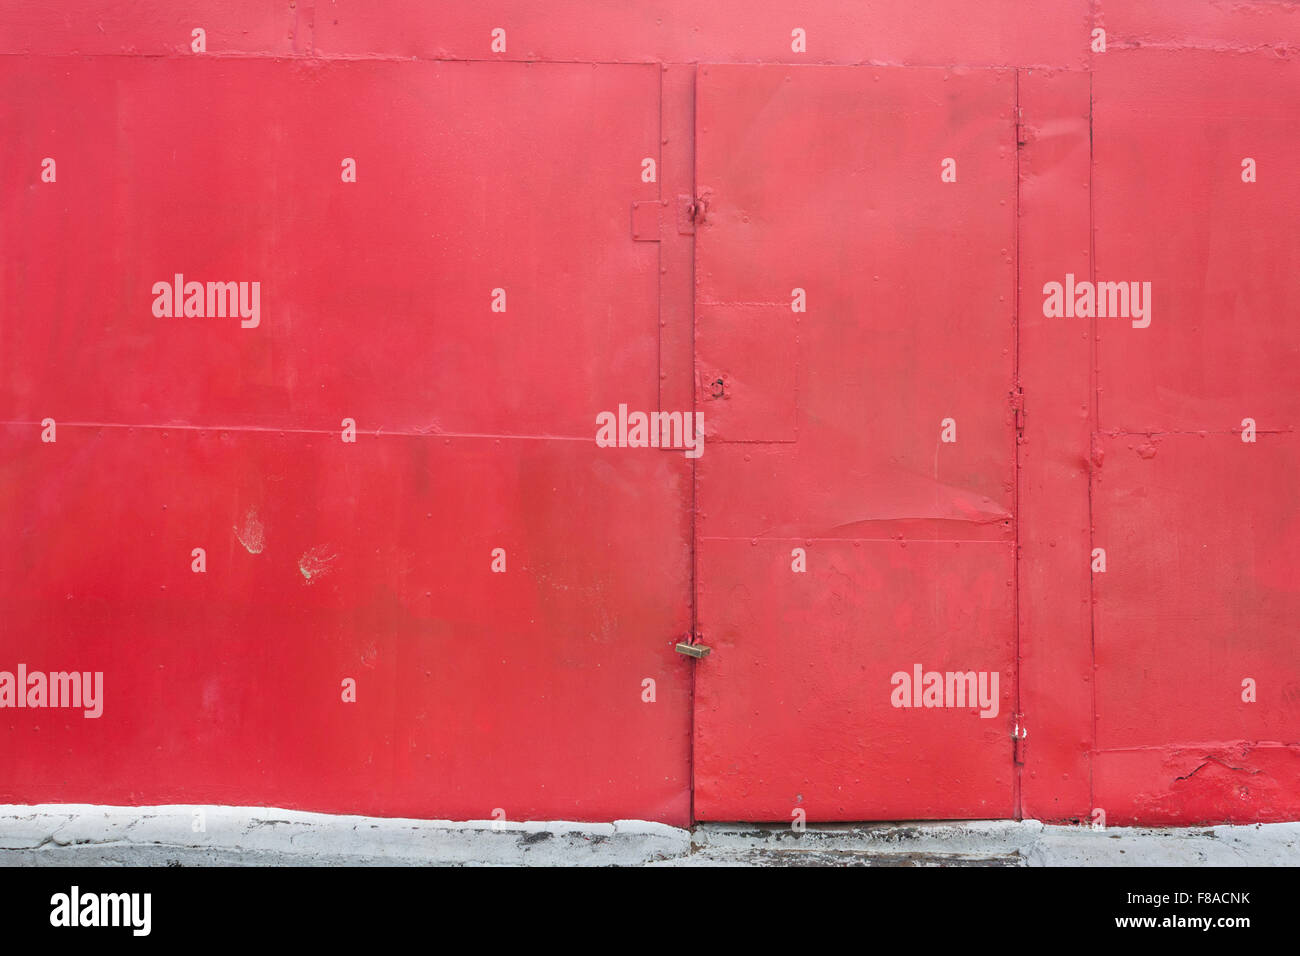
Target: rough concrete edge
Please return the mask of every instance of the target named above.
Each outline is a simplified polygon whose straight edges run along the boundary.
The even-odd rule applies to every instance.
[[[690,852],[690,831],[645,821],[594,823],[562,821],[459,821],[338,815],[275,808],[184,805],[130,807],[72,805],[0,805],[0,865],[73,864],[136,858],[144,865],[172,862],[230,862],[246,855],[265,863],[300,864],[353,863],[455,865],[638,865]]]
[[[878,858],[907,857],[917,864],[974,861],[1030,866],[1300,866],[1300,822],[1177,828],[1116,827],[1095,829],[1089,826],[1047,825],[1035,820],[995,820],[873,824],[817,825],[796,833],[789,825],[700,824],[693,835],[698,854],[729,860],[747,852],[791,857],[813,853],[823,860],[861,856]]]
[[[983,859],[1026,855],[1043,833],[1045,825],[1038,821],[991,820],[987,821],[925,821],[917,822],[807,825],[801,832],[788,825],[765,825],[721,823],[699,824],[695,831],[696,848],[714,850],[737,850],[748,847],[785,852],[800,851],[917,854],[936,854]]]
[[[1007,820],[811,825],[799,832],[786,825],[703,823],[691,831],[646,821],[596,823],[561,821],[458,821],[338,815],[274,808],[186,805],[131,807],[68,804],[0,805],[0,865],[434,865],[531,866],[758,865],[859,863],[889,865],[971,864],[1034,866],[1300,865],[1300,822],[1189,828],[1092,828]]]

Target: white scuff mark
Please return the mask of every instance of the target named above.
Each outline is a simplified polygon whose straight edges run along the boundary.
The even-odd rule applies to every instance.
[[[318,546],[310,549],[301,556],[298,563],[299,572],[303,575],[305,584],[309,585],[317,578],[327,573],[331,568],[331,564],[338,556],[328,552],[327,546]]]
[[[255,507],[251,507],[245,516],[242,529],[237,526],[232,529],[236,537],[250,554],[258,554],[262,552],[264,547],[264,526],[259,518]]]

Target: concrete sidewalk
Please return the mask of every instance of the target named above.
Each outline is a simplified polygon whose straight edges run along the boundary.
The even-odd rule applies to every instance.
[[[1292,865],[1300,864],[1300,823],[1166,829],[1047,826],[1036,821],[989,821],[808,826],[801,834],[786,826],[743,824],[700,824],[692,831],[637,820],[602,824],[555,822],[429,821],[321,814],[280,809],[200,806],[115,807],[76,805],[0,806],[0,865],[150,865],[154,866],[249,865],[762,866],[798,865],[969,866],[1153,865],[1157,866]]]

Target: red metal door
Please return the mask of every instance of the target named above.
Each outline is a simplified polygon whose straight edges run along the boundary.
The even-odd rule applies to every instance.
[[[691,462],[678,452],[598,449],[592,442],[594,415],[621,405],[653,410],[659,401],[659,245],[632,240],[628,209],[660,197],[645,160],[660,157],[658,65],[339,61],[252,58],[7,56],[0,67],[0,172],[0,621],[1,670],[103,672],[103,713],[95,720],[67,710],[5,710],[0,802],[225,803],[448,818],[689,820],[689,666],[671,647],[689,625]],[[154,288],[188,281],[260,283],[258,318],[165,308]]]
[[[697,467],[697,629],[714,651],[696,671],[695,808],[698,819],[814,820],[1000,817],[1014,815],[1015,578],[1015,76],[1009,71],[714,65],[700,67],[697,85],[697,188],[705,209],[697,230],[697,377],[708,442]]]

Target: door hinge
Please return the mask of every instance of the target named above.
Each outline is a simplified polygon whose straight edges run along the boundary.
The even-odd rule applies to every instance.
[[[1018,385],[1011,390],[1009,397],[1009,402],[1014,414],[1015,427],[1018,437],[1023,436],[1025,424],[1025,418],[1024,395],[1022,387]]]
[[[1025,742],[1027,738],[1027,730],[1024,725],[1022,713],[1015,715],[1015,723],[1013,731],[1014,751],[1014,762],[1019,765],[1023,765],[1025,761]]]
[[[1016,111],[1015,129],[1017,146],[1020,147],[1026,145],[1027,141],[1026,129],[1023,120],[1023,109],[1017,106]]]

